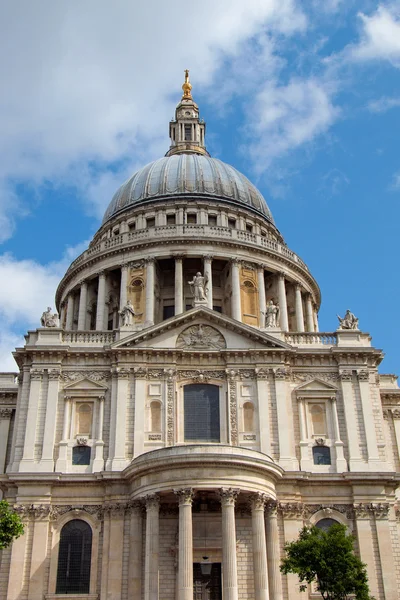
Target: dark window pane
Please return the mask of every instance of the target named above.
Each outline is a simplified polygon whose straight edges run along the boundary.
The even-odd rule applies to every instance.
[[[169,305],[171,306],[164,306],[163,309],[163,320],[165,320],[175,315],[175,306],[173,305]]]
[[[85,522],[81,520],[74,520],[67,523],[62,529],[60,537],[57,578],[56,593],[63,594],[88,594],[90,585],[91,550],[92,544],[92,532],[90,526]]]
[[[325,518],[323,519],[322,519],[316,523],[316,527],[323,530],[323,531],[327,531],[332,525],[335,525],[339,523],[335,519],[329,518]]]
[[[88,446],[75,446],[72,451],[72,465],[89,465],[91,457],[91,448]]]
[[[331,465],[331,461],[330,448],[325,446],[316,446],[312,448],[313,454],[313,456],[314,464],[319,465]]]
[[[148,218],[146,221],[147,228],[151,228],[155,227],[155,218]]]
[[[192,137],[191,133],[192,127],[190,124],[186,124],[185,127],[185,141],[191,141]]]
[[[184,387],[184,421],[185,441],[196,441],[219,442],[220,438],[219,392],[218,386],[202,384],[191,384]]]
[[[222,308],[223,307],[214,305],[213,308],[213,310],[217,312],[222,313]]]

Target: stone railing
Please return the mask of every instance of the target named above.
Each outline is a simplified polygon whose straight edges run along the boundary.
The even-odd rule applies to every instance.
[[[305,345],[309,346],[313,345],[336,346],[337,344],[337,338],[336,333],[314,332],[305,332],[301,333],[285,333],[285,341],[290,344],[294,346],[301,346]]]
[[[76,344],[109,344],[115,341],[115,331],[64,331],[62,334],[62,341],[67,343]]]
[[[166,238],[179,241],[183,240],[207,238],[237,241],[253,247],[265,248],[283,256],[296,263],[307,271],[309,270],[307,266],[297,255],[284,245],[260,235],[240,230],[218,226],[200,225],[183,225],[159,226],[147,229],[141,229],[116,235],[114,237],[103,240],[92,246],[86,251],[73,261],[68,271],[72,270],[88,259],[111,249],[121,247],[122,250],[125,245],[130,247],[136,243],[140,243],[145,240],[154,240]]]

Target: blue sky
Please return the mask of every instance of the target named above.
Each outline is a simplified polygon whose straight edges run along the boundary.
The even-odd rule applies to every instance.
[[[15,369],[10,351],[23,343],[23,333],[38,326],[40,315],[47,305],[54,306],[54,290],[71,260],[87,247],[115,190],[135,169],[164,154],[168,147],[168,122],[180,97],[184,68],[190,68],[193,94],[207,123],[207,146],[212,155],[228,162],[246,174],[261,190],[288,245],[306,261],[322,290],[320,330],[333,331],[337,325],[336,315],[349,308],[359,317],[361,328],[372,335],[374,345],[387,353],[381,372],[398,372],[397,345],[400,333],[398,225],[400,214],[399,118],[400,114],[400,3],[353,0],[246,0],[204,0],[200,3],[154,0],[141,4],[132,0],[88,0],[84,3],[42,1],[37,3],[0,3],[0,75],[3,89],[0,98],[0,370]]]

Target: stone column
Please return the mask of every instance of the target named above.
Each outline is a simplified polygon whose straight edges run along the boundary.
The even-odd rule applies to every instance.
[[[147,322],[154,323],[155,293],[155,262],[154,258],[148,258],[146,262],[146,283],[145,306],[145,317]]]
[[[129,555],[128,588],[128,598],[132,599],[132,600],[141,598],[142,578],[142,506],[140,502],[133,502],[129,509],[130,514]]]
[[[279,539],[277,509],[277,503],[274,501],[267,503],[266,512],[266,529],[267,551],[268,574],[269,588],[270,596],[271,600],[283,600],[282,583],[282,576],[280,570],[280,554],[279,550],[280,546]]]
[[[11,416],[12,416],[12,408],[1,408],[0,411],[0,474],[5,473],[5,464],[9,432]]]
[[[25,533],[14,541],[11,547],[11,556],[8,580],[8,589],[5,598],[8,600],[18,600],[27,594],[29,585],[29,576],[30,574],[26,566],[27,547],[28,537],[28,531],[32,539],[34,525],[32,521],[24,520]]]
[[[371,470],[378,471],[380,462],[377,441],[375,425],[375,416],[373,412],[373,408],[370,394],[369,371],[366,369],[357,372],[361,401],[367,448],[368,462]]]
[[[104,406],[105,396],[99,396],[98,401],[98,409],[97,428],[95,446],[95,455],[93,463],[93,472],[103,471],[104,467],[104,460],[103,451],[104,447],[103,436],[104,410]]]
[[[224,600],[238,600],[237,558],[236,553],[236,537],[235,514],[235,502],[240,490],[230,489],[221,489],[220,492],[222,511],[222,558],[223,580],[223,596]]]
[[[278,273],[278,288],[279,310],[279,315],[280,329],[283,331],[288,331],[289,327],[288,326],[288,319],[287,304],[285,282],[285,277],[284,273]]]
[[[365,469],[361,456],[357,428],[356,411],[354,401],[354,397],[352,377],[352,372],[349,370],[344,370],[340,372],[340,375],[346,427],[348,441],[349,463],[349,471],[361,471]]]
[[[175,257],[175,315],[182,314],[180,313],[184,312],[183,301],[183,258],[179,256]]]
[[[314,330],[315,332],[319,332],[319,328],[318,317],[317,307],[315,305],[314,310]]]
[[[204,264],[204,276],[207,283],[206,285],[207,293],[207,306],[211,309],[213,309],[213,292],[212,269],[212,256],[203,256]]]
[[[255,590],[255,600],[269,600],[267,554],[264,515],[264,511],[265,503],[267,498],[265,494],[257,493],[252,495],[250,499],[252,515],[252,533],[253,555],[254,584]]]
[[[271,455],[271,446],[270,423],[269,405],[270,401],[269,384],[268,380],[269,374],[267,369],[259,368],[261,369],[256,369],[257,393],[258,402],[259,418],[260,442],[260,451],[265,454]]]
[[[66,307],[65,302],[62,302],[60,308],[60,327],[63,328],[65,327]]]
[[[71,404],[71,397],[65,397],[64,408],[63,431],[62,435],[62,439],[59,443],[59,456],[57,460],[55,468],[56,472],[65,472],[67,468],[67,458],[68,442],[70,435],[70,426]]]
[[[178,547],[179,551],[178,574],[178,600],[193,600],[193,544],[192,521],[192,509],[193,491],[190,487],[186,489],[176,490],[175,492],[179,497],[179,540]]]
[[[343,443],[340,436],[339,422],[338,418],[337,407],[337,400],[335,395],[330,398],[331,402],[331,407],[332,419],[334,434],[335,441],[334,442],[336,453],[336,463],[337,471],[340,472],[347,471],[348,469],[347,462],[344,457]]]
[[[78,330],[82,331],[86,329],[87,305],[87,289],[88,285],[86,281],[81,282],[80,291],[79,308],[78,321]]]
[[[158,494],[149,495],[145,498],[146,502],[146,531],[145,554],[145,589],[144,600],[159,600],[159,510],[160,500]]]
[[[306,299],[306,313],[307,331],[312,332],[314,332],[314,323],[313,308],[312,303],[311,294],[307,294]]]
[[[127,408],[129,384],[130,370],[123,367],[118,367],[116,372],[117,376],[117,388],[115,414],[115,427],[114,450],[111,469],[119,471],[124,469],[127,466],[128,462],[126,458],[126,430]]]
[[[128,276],[128,268],[129,268],[127,264],[122,264],[121,267],[121,272],[120,295],[120,310],[121,310],[126,306],[127,302],[127,298]]]
[[[106,285],[106,275],[104,271],[99,273],[98,278],[98,289],[97,300],[96,323],[96,331],[100,331],[104,330],[104,317],[105,307]]]
[[[66,327],[65,325],[66,330],[71,330],[73,329],[74,307],[74,297],[72,293],[68,294],[67,304],[66,325]]]
[[[299,422],[300,428],[300,449],[301,459],[300,463],[301,467],[301,470],[310,470],[312,465],[309,454],[309,445],[307,431],[306,420],[305,405],[305,401],[303,397],[298,397]]]
[[[296,327],[298,332],[304,332],[304,318],[303,309],[302,296],[301,287],[296,283],[295,290],[295,296],[296,318]]]
[[[239,272],[240,262],[235,259],[231,261],[231,281],[232,285],[231,308],[231,317],[241,322],[241,308],[240,285],[240,279]]]
[[[25,435],[23,454],[23,457],[20,464],[20,471],[30,471],[30,469],[34,459],[34,451],[36,436],[36,428],[38,413],[38,408],[43,376],[43,371],[38,369],[31,369],[30,378],[30,386],[28,406]]]
[[[40,514],[36,514],[33,510],[34,521],[30,524],[33,528],[32,545],[30,548],[30,571],[28,575],[29,587],[27,597],[31,600],[40,600],[45,597],[46,587],[45,589],[46,566],[46,562],[48,546],[48,530],[49,526],[48,513]],[[28,562],[29,558],[26,555],[25,562],[25,566]],[[22,578],[22,572],[19,576]]]
[[[124,523],[125,511],[123,506],[117,504],[108,507],[110,512],[109,535],[109,547],[107,567],[107,594],[106,598],[121,598],[122,590],[122,571],[124,542]]]
[[[265,327],[266,298],[265,289],[264,267],[258,267],[257,271],[258,281],[259,306],[260,314],[259,319],[259,323],[260,327]]]
[[[374,546],[374,541],[375,533],[371,525],[371,515],[368,504],[358,503],[360,504],[355,504],[355,510],[357,533],[357,538],[361,561],[367,564],[368,580],[371,596],[378,598],[380,597],[376,571],[376,560]]]
[[[375,505],[373,510],[375,517],[376,534],[381,562],[383,588],[385,596],[385,600],[397,600],[398,596],[395,573],[396,573],[396,567],[394,562],[392,541],[390,531],[390,524],[388,518],[389,504]]]
[[[52,369],[48,371],[48,385],[43,442],[42,449],[41,466],[40,470],[43,472],[52,472],[54,469],[54,450],[56,423],[58,403],[59,387],[60,371],[57,369]]]

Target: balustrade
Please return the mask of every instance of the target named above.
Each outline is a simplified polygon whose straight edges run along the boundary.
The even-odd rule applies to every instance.
[[[337,346],[337,338],[335,333],[311,332],[304,332],[300,333],[285,333],[285,341],[292,345],[314,345]]]

